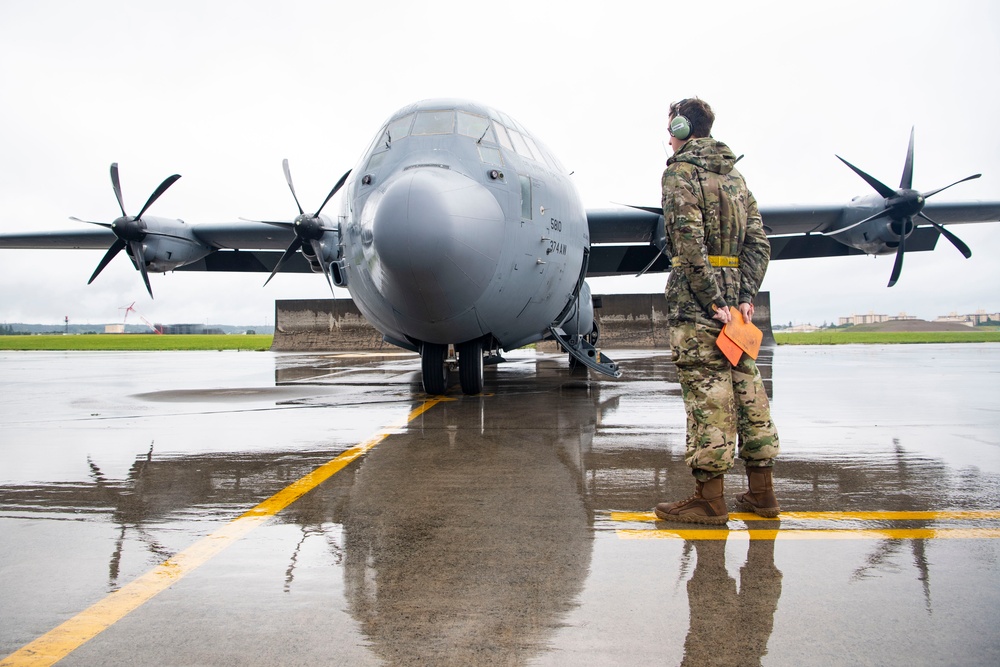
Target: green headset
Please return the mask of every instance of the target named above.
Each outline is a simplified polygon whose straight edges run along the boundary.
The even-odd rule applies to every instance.
[[[668,127],[668,131],[671,136],[680,140],[686,140],[691,134],[692,129],[690,121],[684,116],[680,114],[680,106],[685,100],[676,105],[677,115],[671,120]]]

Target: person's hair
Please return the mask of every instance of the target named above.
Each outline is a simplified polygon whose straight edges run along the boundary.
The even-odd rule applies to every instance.
[[[708,103],[697,97],[692,97],[670,104],[669,117],[682,116],[688,119],[691,126],[691,138],[698,137],[710,137],[715,115]]]

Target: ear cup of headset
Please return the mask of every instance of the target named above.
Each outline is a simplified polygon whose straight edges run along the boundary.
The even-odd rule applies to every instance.
[[[681,140],[687,139],[691,133],[691,126],[689,120],[685,117],[681,115],[677,115],[670,121],[669,128],[671,136]]]

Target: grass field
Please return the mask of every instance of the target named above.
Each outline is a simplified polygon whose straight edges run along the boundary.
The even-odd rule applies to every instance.
[[[1000,342],[1000,331],[934,332],[865,332],[832,330],[806,333],[777,333],[773,334],[778,345],[823,345],[846,344],[903,344],[926,343],[967,343]]]
[[[111,351],[230,350],[262,351],[271,349],[272,335],[197,335],[113,334],[84,334],[80,335],[18,335],[0,336],[0,350],[72,351],[76,350]],[[1000,331],[938,332],[855,332],[834,330],[827,332],[797,333],[774,333],[777,345],[889,344],[1000,342]]]
[[[270,349],[273,339],[272,335],[199,335],[113,334],[85,334],[81,335],[18,335],[0,336],[0,350],[48,350],[52,351],[97,350],[114,351],[133,350],[144,351],[181,350],[238,350],[261,351]]]

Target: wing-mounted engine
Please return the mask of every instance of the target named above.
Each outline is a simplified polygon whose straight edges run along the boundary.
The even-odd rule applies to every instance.
[[[131,216],[125,212],[117,162],[111,164],[110,173],[114,192],[122,215],[110,223],[86,221],[71,217],[76,221],[105,227],[115,234],[115,239],[98,265],[88,282],[89,285],[123,248],[141,275],[147,291],[152,295],[148,272],[166,272],[201,259],[211,252],[212,248],[197,240],[188,226],[181,220],[143,216],[150,207],[181,175],[175,174],[167,177],[155,190],[137,215]]]
[[[346,276],[343,270],[343,254],[339,224],[335,224],[326,216],[322,214],[322,210],[337,192],[342,188],[350,174],[350,170],[343,175],[330,191],[323,202],[314,214],[307,214],[303,210],[295,192],[287,158],[283,162],[283,169],[287,183],[300,213],[293,221],[257,221],[262,223],[287,228],[295,234],[295,238],[285,251],[272,272],[264,284],[268,283],[295,252],[301,249],[303,255],[309,262],[314,272],[321,273],[325,276],[332,291],[335,285],[341,287],[346,286]]]
[[[971,249],[956,236],[924,213],[923,208],[928,198],[961,182],[979,178],[982,174],[975,174],[938,189],[922,193],[912,188],[914,133],[912,129],[899,188],[894,190],[840,157],[836,156],[878,192],[879,197],[870,196],[857,201],[855,206],[870,213],[860,220],[841,227],[823,232],[826,236],[835,236],[843,243],[872,254],[884,254],[895,251],[896,255],[888,286],[893,286],[899,278],[907,240],[918,228],[917,218],[925,221],[946,238],[967,258],[971,257]]]
[[[855,198],[842,216],[844,220],[861,220],[855,224],[850,222],[843,229],[823,233],[828,237],[868,255],[882,255],[898,252],[901,236],[905,236],[905,248],[912,251],[920,249],[920,237],[926,235],[935,243],[940,234],[930,226],[919,228],[911,221],[893,219],[887,216],[875,219],[869,219],[876,214],[885,210],[885,198],[873,195]]]

